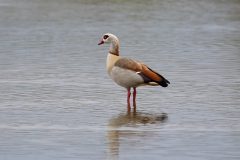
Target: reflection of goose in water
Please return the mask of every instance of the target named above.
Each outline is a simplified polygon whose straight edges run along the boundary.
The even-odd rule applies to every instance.
[[[111,157],[110,159],[119,159],[116,157],[118,157],[121,140],[122,139],[134,137],[144,137],[148,136],[151,137],[148,135],[152,133],[145,130],[141,130],[140,128],[135,128],[137,127],[144,126],[150,124],[160,124],[166,121],[167,119],[167,115],[166,113],[154,114],[133,111],[133,112],[128,111],[130,112],[120,114],[117,116],[109,120],[108,129],[108,137],[109,153]]]

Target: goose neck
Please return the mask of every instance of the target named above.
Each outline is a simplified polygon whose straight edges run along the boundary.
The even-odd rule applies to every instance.
[[[113,54],[114,55],[119,56],[119,42],[116,38],[116,40],[114,39],[111,44],[110,46],[109,53]]]

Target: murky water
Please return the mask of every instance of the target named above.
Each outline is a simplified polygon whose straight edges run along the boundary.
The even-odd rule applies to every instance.
[[[174,160],[178,159],[197,160],[213,160],[240,159],[240,26],[240,0],[206,0],[196,1],[186,0],[176,1],[158,0],[140,1],[111,0],[107,1],[91,0],[0,0],[0,156],[0,160],[55,159],[156,159]],[[165,76],[172,83],[168,88],[154,87],[138,88],[137,113],[127,113],[126,107],[126,92],[110,80],[105,70],[105,62],[108,46],[97,46],[99,39],[106,32],[112,32],[121,39],[121,55],[141,60]]]

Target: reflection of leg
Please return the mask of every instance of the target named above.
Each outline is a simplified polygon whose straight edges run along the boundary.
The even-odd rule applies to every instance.
[[[131,92],[129,87],[127,90],[128,94],[127,92],[127,100],[128,110],[131,110],[130,100]]]
[[[108,131],[108,140],[109,144],[108,142],[109,148],[108,159],[118,159],[119,151],[120,144],[119,143],[119,131],[114,129],[117,129],[113,127]]]
[[[136,88],[134,86],[133,90],[134,88],[133,95],[133,102],[134,110],[136,110],[136,97],[137,91],[136,93]]]

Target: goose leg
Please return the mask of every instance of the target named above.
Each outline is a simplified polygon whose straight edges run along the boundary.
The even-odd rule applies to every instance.
[[[136,108],[136,93],[137,95],[136,87],[132,88],[134,89],[133,94],[133,104],[135,110]]]
[[[127,90],[127,98],[128,110],[131,110],[130,100],[131,92],[129,87]]]

